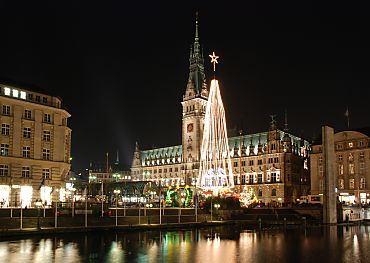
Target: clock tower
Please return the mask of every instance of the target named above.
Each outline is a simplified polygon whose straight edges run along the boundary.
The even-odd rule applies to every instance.
[[[189,69],[189,76],[185,92],[182,103],[182,152],[184,167],[185,170],[194,170],[189,174],[185,174],[187,178],[196,176],[194,169],[197,169],[200,159],[200,151],[202,139],[207,100],[208,100],[208,92],[204,70],[204,61],[203,52],[201,52],[198,33],[198,19],[196,16],[195,42],[190,49],[190,56],[189,60],[190,64]]]

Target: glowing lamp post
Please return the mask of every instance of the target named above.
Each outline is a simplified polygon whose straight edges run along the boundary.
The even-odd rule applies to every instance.
[[[116,204],[115,219],[116,219],[115,221],[116,227],[118,224],[118,218],[117,214],[118,202],[118,195],[119,195],[121,191],[119,189],[115,189],[114,192],[114,193],[116,197]]]
[[[37,229],[40,229],[40,209],[42,205],[42,201],[39,199],[37,199],[35,204],[37,208],[38,212],[37,223]]]

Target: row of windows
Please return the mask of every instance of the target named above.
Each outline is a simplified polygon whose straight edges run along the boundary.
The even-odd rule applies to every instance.
[[[347,143],[340,143],[336,144],[336,149],[339,150],[343,150],[345,146],[348,148],[354,148],[356,144],[356,142],[349,142]],[[366,146],[366,142],[363,140],[359,140],[361,141],[357,141],[357,145],[358,147],[362,147]]]
[[[8,105],[2,105],[2,114],[5,115],[11,115],[11,107]],[[51,123],[52,118],[50,113],[44,113],[43,118],[43,122],[47,123]],[[26,119],[32,119],[32,111],[28,109],[25,109],[24,112],[23,117]]]
[[[195,105],[189,105],[191,106],[186,106],[186,112],[193,111],[195,110]],[[201,106],[202,109],[205,113],[206,109],[206,106]]]
[[[0,156],[9,156],[9,144],[2,143],[0,146]],[[31,157],[30,152],[31,154],[31,147],[29,146],[24,146],[22,150],[22,154],[23,158],[29,158]],[[50,160],[50,149],[48,149],[44,148],[42,151],[42,159],[45,160]]]
[[[264,182],[263,174],[262,173],[250,175],[248,174],[242,174],[239,182],[238,176],[234,176],[234,183],[235,185],[244,184],[251,184],[255,183],[260,184],[266,182],[271,183],[275,183],[280,182],[280,173],[272,172],[274,173],[268,173],[267,172],[266,177]]]
[[[349,154],[348,152],[348,162],[354,162],[355,158],[354,157],[354,153],[350,152]],[[365,159],[365,152],[359,152],[358,159],[359,160],[361,161]],[[343,156],[342,154],[338,154],[337,157],[337,161],[339,162],[343,162]],[[323,163],[323,158],[321,155],[318,160],[319,165]]]
[[[165,168],[164,167],[163,172],[166,173],[168,172],[166,171],[173,172],[173,168],[169,168],[167,171],[167,168]],[[176,172],[178,172],[178,167],[175,167],[174,170]],[[162,169],[158,169],[158,173],[162,173]],[[155,174],[157,173],[157,169],[154,169],[153,172]],[[143,172],[146,173],[146,171]]]
[[[33,101],[34,99],[34,94],[30,93],[27,94],[25,91],[23,91],[16,89],[13,88],[13,89],[6,87],[3,88],[4,92],[4,95],[9,96],[11,96],[15,98],[19,98],[25,100],[27,99]],[[36,95],[35,97],[35,101],[37,102],[41,102],[41,97],[40,95]],[[48,102],[48,98],[46,97],[42,97],[42,103],[47,104]]]
[[[0,177],[4,177],[9,176],[9,167],[10,166],[1,164],[0,167]],[[25,167],[22,167],[22,171],[21,176],[24,178],[31,178],[31,168],[27,166],[23,166]],[[46,179],[50,179],[50,169],[48,168],[43,168],[42,173],[42,178]]]
[[[2,124],[1,127],[1,135],[8,136],[10,135],[10,125],[8,124]],[[24,127],[23,130],[23,138],[30,139],[31,137],[31,131],[32,131],[30,127]],[[42,139],[45,141],[50,141],[51,139],[51,132],[48,130],[44,130],[43,132]]]
[[[358,185],[359,189],[365,189],[366,187],[366,179],[362,177],[361,179],[360,177],[359,187]],[[338,179],[338,188],[341,189],[345,189],[345,184],[344,179]],[[349,178],[349,189],[355,189],[355,179],[351,178],[350,180]]]
[[[275,157],[273,158],[268,158],[268,162],[269,164],[274,163],[279,163],[279,157]],[[258,159],[260,160],[257,160],[257,164],[260,165],[264,164],[262,159]],[[254,160],[249,160],[249,166],[253,166],[254,164]],[[234,167],[238,167],[238,162],[234,161]],[[241,163],[243,167],[244,166],[246,165],[246,161],[242,161]]]

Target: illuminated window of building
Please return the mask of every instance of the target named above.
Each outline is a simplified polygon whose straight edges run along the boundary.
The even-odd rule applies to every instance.
[[[354,179],[349,179],[349,187],[350,189],[354,189],[354,185],[355,185]]]
[[[238,162],[234,162],[233,165],[234,167],[238,167]]]
[[[364,141],[360,140],[358,143],[358,146],[361,147],[365,146]]]
[[[50,169],[48,168],[43,168],[42,177],[45,179],[50,179]]]
[[[245,181],[246,179],[246,184],[249,184],[250,180],[250,175],[248,174],[246,174],[245,179],[246,177]]]
[[[276,150],[276,145],[275,144],[271,144],[271,150]]]
[[[344,189],[344,179],[339,179],[338,181],[338,185],[339,189]]]
[[[242,161],[242,166],[245,166],[246,164],[246,162],[244,161]]]
[[[349,163],[349,174],[354,174],[355,173],[354,164],[353,163]]]
[[[2,143],[0,147],[0,155],[3,156],[8,156],[9,154],[9,144]]]
[[[1,129],[1,134],[4,135],[9,135],[10,133],[10,125],[8,124],[2,124]]]
[[[276,181],[279,182],[280,182],[280,172],[277,172],[276,175]]]
[[[9,96],[11,95],[11,89],[6,87],[4,87],[4,95]]]
[[[1,164],[0,167],[0,177],[5,177],[9,175],[9,167],[10,166]]]
[[[253,183],[257,183],[258,181],[257,175],[255,172],[253,175]]]
[[[12,90],[13,95],[12,93],[13,97],[18,98],[19,95],[19,91],[15,89]]]
[[[24,178],[28,178],[32,177],[30,175],[30,167],[22,167],[22,177]]]
[[[321,165],[323,162],[323,158],[321,155],[318,160],[319,165]]]
[[[51,132],[48,130],[44,130],[43,133],[43,140],[46,141],[50,141],[51,139]]]
[[[272,183],[276,183],[276,173],[274,172],[272,173],[271,174],[271,181]]]
[[[271,175],[269,171],[266,176],[266,181],[269,182],[271,181]]]
[[[360,177],[360,189],[365,189],[366,185],[366,180],[363,176],[361,179]]]
[[[30,146],[24,146],[22,151],[23,157],[24,158],[30,158]]]
[[[31,128],[29,127],[24,127],[23,130],[23,138],[27,138],[27,139],[31,138]]]
[[[273,188],[271,194],[271,196],[276,196],[276,190],[277,189]]]
[[[26,98],[26,92],[22,91],[20,91],[20,98],[25,100]]]
[[[2,108],[2,114],[5,115],[10,115],[10,106],[8,105],[3,105]]]
[[[349,148],[353,148],[353,142],[349,142],[348,145]]]
[[[254,161],[252,160],[250,160],[249,163],[250,166],[253,166],[254,165]]]
[[[274,157],[274,163],[279,163],[279,158],[278,157]]]
[[[31,119],[32,118],[32,114],[31,110],[29,110],[25,109],[24,112],[24,118],[27,119]]]
[[[51,115],[47,113],[45,114],[44,115],[44,122],[47,123],[51,123]]]
[[[50,160],[50,151],[51,150],[47,149],[44,148],[42,152],[42,159],[45,160]]]
[[[338,171],[339,175],[343,175],[344,173],[344,165],[342,164],[341,163],[338,167]]]
[[[259,159],[258,161],[258,165],[262,165],[262,159]]]

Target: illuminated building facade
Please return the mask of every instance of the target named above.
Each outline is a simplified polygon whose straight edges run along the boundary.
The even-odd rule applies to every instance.
[[[260,201],[265,203],[276,202],[291,202],[303,195],[308,194],[310,185],[308,157],[309,145],[307,141],[288,133],[287,122],[284,131],[279,130],[273,117],[269,131],[255,134],[233,136],[228,138],[234,182],[234,192],[240,193],[250,186]],[[195,187],[199,176],[201,149],[207,103],[209,94],[204,71],[204,59],[200,46],[198,32],[198,23],[196,21],[195,40],[190,53],[189,77],[182,103],[182,145],[145,150],[140,150],[138,144],[136,144],[131,170],[132,179],[153,181],[162,186],[183,186],[188,185]]]
[[[64,192],[65,180],[70,168],[71,130],[67,125],[67,120],[71,115],[62,107],[60,98],[26,88],[0,83],[0,123],[1,127],[0,148],[0,201],[3,207],[12,206],[21,206],[26,207],[34,206],[35,200],[41,199],[44,204],[50,205],[52,201],[58,201],[61,193]]]
[[[352,130],[338,132],[334,134],[334,148],[336,161],[334,165],[337,181],[336,187],[339,200],[348,203],[369,203],[370,199],[370,188],[369,184],[370,180],[370,139],[369,137],[370,131],[369,127],[364,129]],[[323,151],[321,139],[319,139],[312,145],[311,162],[311,190],[312,194],[322,194],[324,190],[325,170],[323,156]]]

